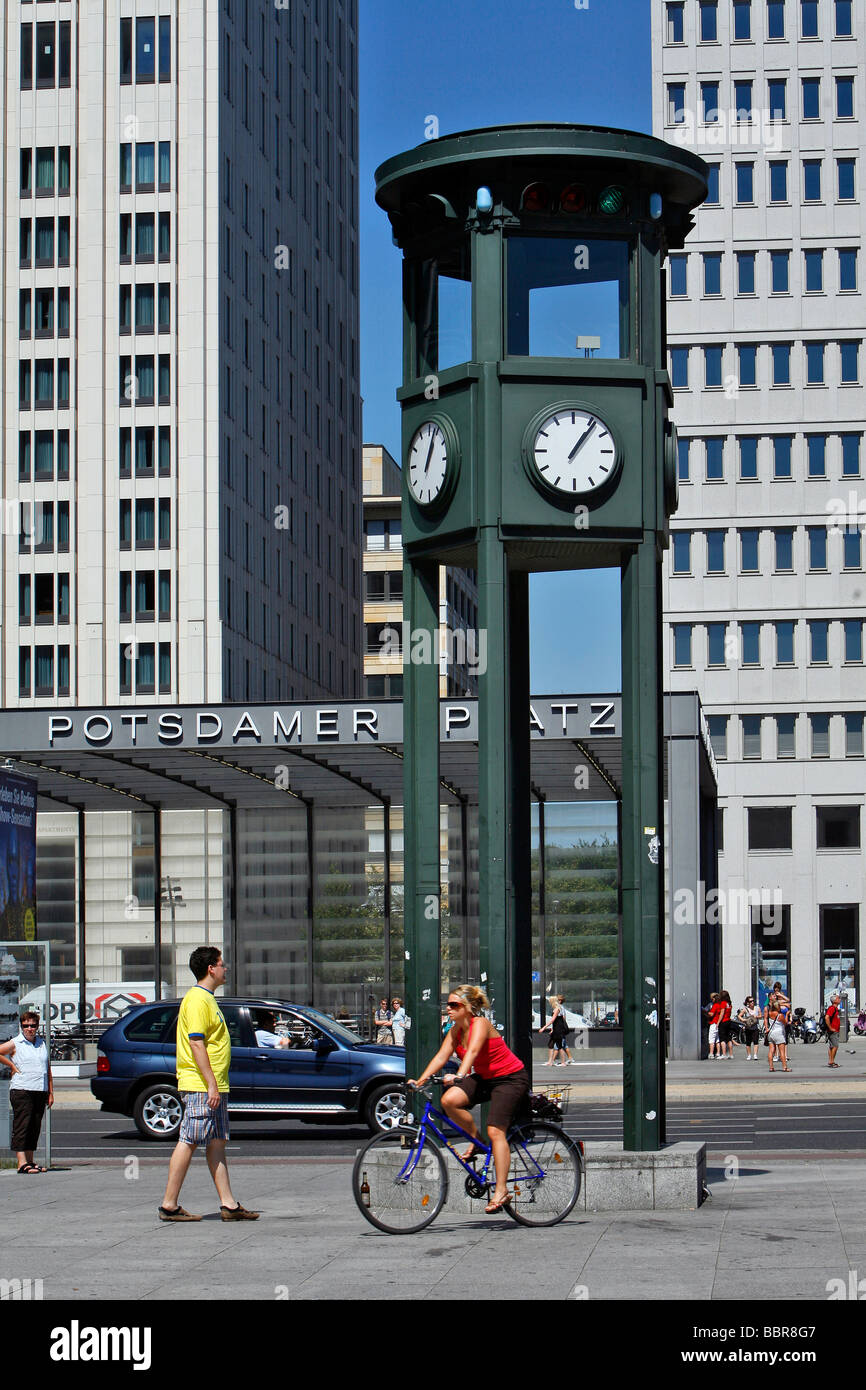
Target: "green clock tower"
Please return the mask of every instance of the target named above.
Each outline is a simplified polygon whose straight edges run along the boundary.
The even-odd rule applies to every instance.
[[[440,1039],[438,565],[445,563],[477,571],[480,628],[487,636],[487,668],[479,678],[479,908],[481,981],[509,1044],[530,1066],[531,1006],[528,576],[531,572],[616,566],[621,569],[623,704],[622,911],[625,1145],[629,1149],[657,1150],[664,1138],[664,1007],[661,711],[661,559],[676,498],[676,447],[666,360],[663,261],[669,249],[681,247],[706,191],[705,165],[690,153],[640,133],[571,125],[533,125],[476,130],[429,141],[379,167],[376,196],[404,253],[403,458],[404,617],[410,626],[404,673],[406,981],[414,1027],[408,1035],[410,1076],[430,1058]],[[580,614],[562,614],[562,641],[580,659]],[[434,653],[433,661],[413,661],[413,652]]]

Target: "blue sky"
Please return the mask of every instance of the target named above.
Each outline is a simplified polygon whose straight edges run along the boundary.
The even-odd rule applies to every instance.
[[[651,129],[650,4],[645,0],[591,0],[580,10],[573,0],[440,0],[430,4],[409,0],[360,0],[360,210],[361,232],[361,358],[364,442],[384,444],[399,461],[400,423],[395,394],[401,375],[401,253],[392,245],[389,220],[374,202],[374,169],[387,158],[424,141],[427,117],[437,116],[440,135],[481,126],[541,120],[599,124],[647,131]],[[531,582],[532,629],[531,684],[535,694],[618,689],[620,682],[618,570],[590,574],[534,576]],[[581,623],[565,624],[563,614],[580,614]]]

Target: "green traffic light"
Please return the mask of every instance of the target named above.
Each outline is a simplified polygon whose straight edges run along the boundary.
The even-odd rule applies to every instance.
[[[607,215],[612,215],[621,211],[624,205],[625,197],[623,189],[614,185],[610,185],[599,194],[598,204],[599,210]]]

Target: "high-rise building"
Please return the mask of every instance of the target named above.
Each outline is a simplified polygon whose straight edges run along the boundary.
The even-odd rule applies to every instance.
[[[679,445],[680,499],[666,565],[666,689],[699,689],[719,766],[721,902],[703,906],[723,923],[720,981],[736,1001],[778,978],[797,1003],[815,1008],[840,982],[849,989],[849,1006],[859,996],[864,890],[863,846],[866,576],[864,570],[866,381],[863,242],[866,9],[844,0],[653,0],[654,130],[694,150],[709,162],[709,193],[685,249],[669,258],[668,338]]]
[[[163,0],[150,6],[114,0],[46,5],[9,0],[3,19],[4,160],[4,541],[3,704],[125,704],[352,696],[360,689],[360,418],[358,354],[357,11],[355,0],[304,0],[288,5],[237,0]]]

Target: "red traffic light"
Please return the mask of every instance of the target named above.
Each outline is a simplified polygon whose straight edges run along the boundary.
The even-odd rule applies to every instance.
[[[560,206],[563,213],[576,214],[586,211],[587,205],[587,193],[585,187],[579,184],[571,184],[563,190],[560,199]]]
[[[522,193],[521,206],[523,211],[539,213],[550,211],[552,200],[550,188],[544,183],[537,182],[527,186]]]

